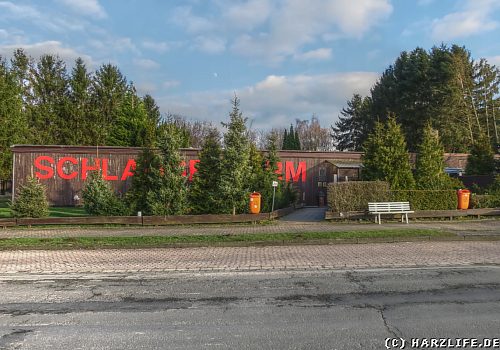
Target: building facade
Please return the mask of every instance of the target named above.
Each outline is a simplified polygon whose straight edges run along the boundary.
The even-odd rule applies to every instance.
[[[65,146],[44,146],[16,145],[12,147],[13,153],[13,168],[12,193],[13,199],[21,185],[30,177],[38,178],[46,187],[49,201],[52,205],[63,206],[73,206],[81,203],[81,191],[90,172],[100,170],[105,180],[109,181],[113,189],[118,193],[125,193],[130,187],[136,160],[141,151],[140,148],[123,147]],[[278,172],[284,180],[293,183],[298,192],[299,202],[305,205],[316,206],[326,205],[326,185],[331,182],[359,180],[362,167],[361,160],[362,152],[327,152],[287,151],[278,152],[281,161],[278,165]],[[181,153],[184,159],[185,175],[190,181],[196,171],[195,165],[198,161],[198,149],[181,149]],[[467,158],[467,154],[444,154],[447,167],[464,168]],[[411,155],[413,162],[415,156]]]

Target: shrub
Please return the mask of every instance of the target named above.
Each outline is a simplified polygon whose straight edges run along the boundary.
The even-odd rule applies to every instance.
[[[84,208],[87,213],[91,215],[102,216],[118,216],[127,215],[129,211],[125,204],[118,197],[109,186],[107,182],[103,179],[101,174],[91,174],[82,192],[82,196],[84,203]]]
[[[329,208],[335,212],[355,211],[360,210],[366,210],[368,206],[368,202],[380,202],[390,200],[389,184],[387,182],[379,181],[360,181],[356,182],[330,183],[328,186],[328,192],[327,196]]]
[[[472,193],[470,200],[470,204],[469,207],[473,209],[486,208],[496,208],[500,207],[500,194],[497,193],[493,194],[488,194],[480,195]]]
[[[40,184],[36,178],[29,177],[26,184],[22,185],[14,202],[10,207],[15,217],[30,217],[34,218],[45,217],[49,215],[49,204],[46,195],[45,185]]]
[[[412,210],[452,210],[457,208],[457,193],[453,190],[402,190],[398,191],[392,191],[392,201],[409,201]]]

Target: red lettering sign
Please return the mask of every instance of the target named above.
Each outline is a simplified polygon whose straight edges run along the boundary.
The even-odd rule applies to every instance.
[[[82,180],[86,180],[87,178],[87,172],[90,171],[96,171],[100,170],[100,160],[99,158],[95,158],[94,160],[94,164],[95,165],[91,166],[88,165],[89,159],[85,158],[82,158],[81,165],[81,178]]]
[[[102,169],[103,179],[106,180],[110,181],[114,181],[118,180],[118,176],[116,175],[110,175],[108,172],[109,159],[105,158],[103,159],[102,160]]]
[[[76,159],[72,157],[63,157],[58,160],[57,165],[57,174],[63,179],[68,180],[73,179],[77,177],[78,173],[77,171],[74,171],[68,174],[64,172],[64,164],[68,162],[77,165],[78,163]]]
[[[45,165],[40,162],[44,161],[48,161],[52,166],[55,162],[53,157],[47,156],[40,156],[35,159],[34,164],[36,168],[42,171],[44,171],[44,173],[40,172],[35,172],[35,174],[36,178],[41,179],[48,179],[54,176],[54,169],[50,166]]]
[[[194,174],[197,172],[196,164],[200,162],[200,160],[190,160],[189,163],[189,181],[192,181],[193,179]]]
[[[104,180],[112,181],[124,181],[131,177],[136,167],[136,161],[133,159],[129,159],[120,176],[120,169],[111,171],[110,159],[106,158],[97,158],[91,159],[85,158],[81,158],[81,163],[80,176],[82,180],[86,180],[88,176],[88,171],[97,171],[102,170]],[[66,180],[75,179],[78,175],[78,169],[66,174],[64,167],[66,163],[70,163],[78,167],[78,162],[77,158],[66,156],[55,161],[53,157],[47,156],[40,156],[34,159],[34,168],[40,170],[35,172],[37,179],[47,179],[52,178],[55,174],[60,178]],[[306,162],[299,162],[296,169],[293,161],[285,161],[285,178],[287,182],[291,181],[296,182],[306,182]],[[192,181],[194,175],[197,171],[196,164],[200,162],[197,158],[189,161],[188,169],[186,169],[186,162],[182,161],[181,165],[184,169],[182,176],[189,176],[189,181]],[[283,162],[277,162],[277,168],[276,172],[279,176],[279,180],[283,180]],[[163,168],[159,171],[163,174]],[[53,169],[55,164],[56,172]]]
[[[298,166],[296,172],[294,167],[294,163],[290,161],[286,161],[285,164],[285,171],[286,181],[288,182],[290,181],[290,177],[292,178],[293,182],[298,182],[300,176],[302,182],[305,182],[306,178],[306,162],[298,162]]]
[[[282,173],[283,175],[283,163],[281,162],[277,162],[277,170],[274,172],[279,175],[281,175],[277,178],[280,180],[284,179],[283,178]]]
[[[133,172],[132,171],[136,169],[136,163],[134,159],[129,159],[123,172],[121,177],[121,181],[125,181],[128,177],[133,176]]]

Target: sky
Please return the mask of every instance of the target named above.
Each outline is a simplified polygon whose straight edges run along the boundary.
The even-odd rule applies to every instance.
[[[211,121],[216,124],[227,119],[235,93],[240,98],[242,111],[252,128],[287,127],[297,119],[308,119],[315,114],[325,128],[337,121],[339,113],[355,92],[366,96],[379,76],[401,53],[419,47],[429,50],[435,45],[456,44],[467,48],[475,59],[484,58],[500,67],[500,0],[211,0],[158,1],[148,0],[80,0],[8,1],[0,0],[0,56],[9,59],[16,48],[23,48],[35,58],[48,53],[57,55],[67,62],[69,71],[77,57],[82,57],[90,70],[95,70],[103,63],[113,63],[133,83],[140,95],[149,94],[155,98],[163,114],[172,113],[194,119]]]

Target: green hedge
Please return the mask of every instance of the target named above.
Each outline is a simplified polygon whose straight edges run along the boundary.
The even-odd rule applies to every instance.
[[[368,202],[390,201],[389,183],[385,182],[379,181],[352,181],[354,182],[330,183],[328,186],[327,199],[330,210],[337,212],[355,211],[366,210],[368,206]]]
[[[402,201],[406,201],[410,202],[412,210],[452,210],[457,208],[457,195],[455,190],[410,190],[390,191],[388,183],[380,181],[360,181],[354,182],[332,183],[328,185],[328,203],[330,210],[337,212],[360,211],[366,210],[369,202]]]
[[[471,197],[470,201],[469,208],[475,209],[484,208],[496,208],[500,207],[500,195],[498,194],[488,194],[484,195],[472,194]]]
[[[392,201],[409,201],[412,210],[450,210],[457,209],[458,200],[456,190],[402,190],[398,191],[392,191]]]

